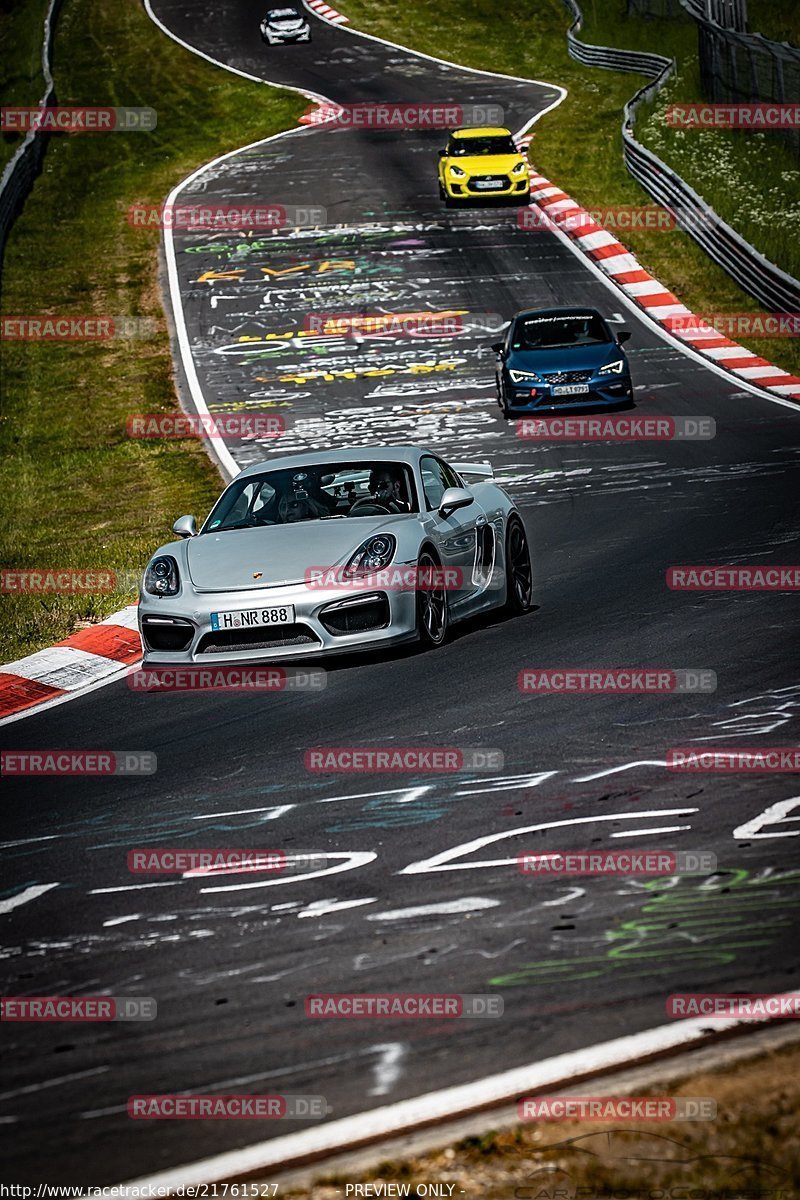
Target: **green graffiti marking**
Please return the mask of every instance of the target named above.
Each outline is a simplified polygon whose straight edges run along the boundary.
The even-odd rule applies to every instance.
[[[229,258],[235,255],[245,256],[257,251],[293,249],[302,244],[302,240],[276,236],[267,238],[255,238],[239,242],[233,245],[222,241],[213,241],[200,244],[188,244],[180,247],[181,251],[187,253],[213,253]],[[396,241],[401,235],[396,232],[380,230],[355,233],[350,231],[341,233],[333,232],[325,234],[315,232],[309,240],[314,247],[336,244],[343,250],[353,247],[363,246],[365,242]]]
[[[665,880],[649,880],[643,889],[654,893],[642,906],[639,917],[624,921],[602,935],[607,947],[603,953],[566,958],[539,960],[522,964],[517,971],[488,980],[492,986],[540,986],[575,982],[606,976],[622,969],[629,979],[683,972],[688,967],[725,965],[734,962],[741,951],[773,944],[783,930],[796,923],[800,892],[786,891],[800,884],[800,870],[778,875],[762,872],[754,878],[745,868],[721,873],[709,882],[683,878],[665,891]]]

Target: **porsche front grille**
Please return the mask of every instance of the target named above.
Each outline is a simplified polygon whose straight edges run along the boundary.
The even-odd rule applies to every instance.
[[[272,627],[268,630],[262,628],[223,630],[205,634],[198,645],[197,654],[225,654],[240,652],[246,653],[264,649],[299,646],[321,645],[320,639],[309,627],[297,624]]]

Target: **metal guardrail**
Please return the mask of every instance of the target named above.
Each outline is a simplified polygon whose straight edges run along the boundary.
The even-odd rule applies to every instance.
[[[748,28],[746,0],[680,0],[684,8],[694,15],[706,18],[723,29],[746,33]]]
[[[629,172],[654,199],[672,212],[679,227],[687,232],[715,262],[725,270],[743,290],[772,312],[800,312],[800,282],[769,261],[729,225],[671,168],[635,138],[634,129],[636,110],[660,89],[675,69],[675,61],[657,54],[586,45],[577,38],[584,18],[576,0],[562,0],[574,19],[567,33],[568,52],[572,58],[584,65],[645,75],[652,81],[640,88],[625,106],[622,127],[624,161]]]
[[[703,94],[708,100],[719,103],[759,102],[796,104],[800,99],[800,48],[785,42],[772,41],[757,33],[748,33],[744,27],[722,24],[716,15],[709,15],[703,0],[680,0],[682,7],[697,27],[700,75]],[[771,135],[781,139],[794,154],[800,156],[800,131],[796,128],[775,129]]]
[[[7,235],[27,196],[40,170],[49,133],[39,130],[29,130],[0,177],[0,270]],[[40,107],[53,106],[56,102],[55,90],[51,67],[51,62],[55,20],[63,0],[51,0],[45,17],[42,50],[42,71],[46,89],[39,103]]]

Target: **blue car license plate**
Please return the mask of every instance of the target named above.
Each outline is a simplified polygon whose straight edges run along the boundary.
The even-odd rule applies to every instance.
[[[576,384],[574,385],[562,385],[552,387],[552,395],[567,395],[588,394],[590,389],[588,384]]]

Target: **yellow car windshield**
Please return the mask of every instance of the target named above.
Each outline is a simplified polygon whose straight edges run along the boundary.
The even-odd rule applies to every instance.
[[[452,139],[449,144],[447,154],[452,157],[518,154],[520,153],[510,136],[489,136],[485,137],[474,137],[462,139]]]

